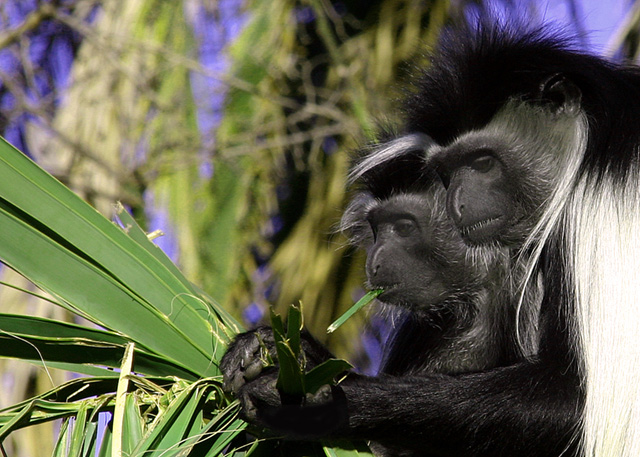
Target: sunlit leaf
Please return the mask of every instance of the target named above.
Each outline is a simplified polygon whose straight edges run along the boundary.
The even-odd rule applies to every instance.
[[[211,305],[185,285],[185,281],[132,239],[5,142],[0,142],[0,258],[74,310],[108,328],[115,329],[144,346],[202,375],[216,373],[216,366],[210,362],[219,358],[229,338]]]
[[[0,356],[32,360],[40,364],[45,363],[49,366],[62,366],[56,363],[64,363],[67,370],[83,373],[109,375],[108,369],[118,368],[128,340],[114,332],[92,329],[74,324],[30,316],[0,314]],[[158,376],[174,375],[189,379],[197,379],[197,375],[177,364],[172,364],[168,360],[138,346],[136,350],[136,372]]]

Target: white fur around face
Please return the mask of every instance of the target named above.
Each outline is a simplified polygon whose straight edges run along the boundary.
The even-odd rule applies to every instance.
[[[514,289],[520,287],[519,336],[523,354],[534,354],[537,348],[537,325],[538,309],[530,306],[527,291],[541,290],[539,260],[549,240],[560,241],[567,270],[564,282],[565,291],[543,291],[551,296],[568,296],[571,301],[557,306],[572,306],[576,314],[567,329],[579,355],[586,395],[581,440],[584,457],[639,457],[640,452],[640,164],[636,162],[623,181],[608,170],[600,177],[581,175],[580,170],[587,146],[588,124],[586,116],[579,112],[554,117],[540,109],[517,101],[510,101],[485,128],[466,133],[449,145],[439,145],[423,134],[408,135],[382,145],[363,161],[350,176],[353,182],[370,170],[411,149],[423,149],[426,160],[457,144],[491,141],[496,138],[516,155],[515,162],[525,169],[536,171],[550,179],[538,185],[551,189],[549,197],[541,209],[539,220],[522,250],[524,254],[517,262],[526,270],[524,284],[518,284]],[[637,156],[638,151],[628,151]]]
[[[570,258],[575,275],[575,289],[578,317],[577,323],[586,377],[586,405],[584,417],[584,449],[587,456],[599,456],[634,457],[640,455],[640,212],[640,177],[636,169],[622,185],[608,176],[596,185],[593,179],[582,179],[574,191],[568,211],[567,234],[573,241]]]
[[[571,332],[581,358],[586,396],[581,441],[584,455],[588,457],[636,457],[640,455],[640,286],[640,173],[638,163],[628,173],[624,182],[608,170],[600,177],[579,174],[587,143],[587,124],[585,116],[580,116],[568,133],[565,151],[554,191],[529,242],[534,254],[529,260],[529,270],[533,276],[537,261],[547,241],[554,237],[562,241],[567,268],[565,286],[576,314],[567,331]],[[555,291],[545,291],[553,296]]]
[[[427,135],[422,133],[414,133],[401,136],[385,143],[379,145],[359,163],[354,167],[349,176],[349,182],[352,183],[356,181],[370,170],[410,151],[416,151],[424,150],[433,144],[433,140]]]

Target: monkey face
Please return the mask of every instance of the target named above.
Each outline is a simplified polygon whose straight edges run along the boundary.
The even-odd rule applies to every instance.
[[[460,294],[472,294],[492,285],[488,275],[496,274],[498,261],[495,256],[480,259],[465,242],[445,211],[446,192],[442,185],[436,183],[431,187],[420,192],[396,193],[383,201],[362,194],[358,214],[353,216],[363,222],[357,229],[360,242],[367,250],[366,272],[369,287],[385,289],[379,301],[406,307],[433,311],[435,307],[446,307],[446,303],[456,300]]]
[[[498,244],[512,248],[521,246],[532,232],[555,188],[568,151],[576,144],[580,143],[579,137],[584,120],[579,109],[579,91],[567,81],[554,79],[548,91],[553,93],[532,101],[511,100],[491,120],[485,127],[465,133],[448,145],[440,146],[434,142],[425,154],[425,168],[435,170],[447,191],[446,206],[448,214],[467,244],[476,245]]]

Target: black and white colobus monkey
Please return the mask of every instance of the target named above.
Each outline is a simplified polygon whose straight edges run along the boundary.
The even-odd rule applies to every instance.
[[[401,359],[390,357],[382,374],[372,378],[351,372],[340,385],[325,389],[306,406],[281,405],[272,371],[261,372],[256,360],[256,338],[251,334],[240,335],[221,363],[226,386],[238,394],[246,419],[292,435],[362,438],[380,443],[380,455],[417,456],[640,456],[640,217],[640,71],[571,50],[569,45],[542,30],[518,32],[499,26],[481,26],[476,30],[462,29],[445,35],[434,59],[407,102],[403,134],[369,152],[355,168],[351,176],[364,184],[364,201],[353,203],[344,219],[351,227],[360,213],[371,223],[371,249],[366,268],[371,286],[386,286],[380,301],[409,308],[417,317],[398,331],[395,340],[405,354]],[[485,349],[467,352],[476,363],[447,363],[425,336],[434,320],[449,317],[457,323],[464,306],[454,307],[450,315],[428,288],[439,276],[425,276],[418,266],[436,260],[421,235],[426,224],[444,223],[431,207],[440,205],[465,245],[458,251],[455,237],[449,233],[452,253],[465,252],[465,261],[452,273],[487,266],[508,271],[507,277],[521,287],[505,301],[498,296],[498,314],[471,312],[477,342]],[[312,363],[330,355],[310,339],[304,343]],[[468,291],[474,286],[445,276],[439,291],[446,297],[454,284]],[[467,346],[451,348],[452,360],[458,359]],[[486,276],[479,275],[482,290],[492,291]],[[488,329],[510,333],[491,340]],[[424,363],[427,350],[437,364]],[[493,316],[477,326],[477,316]],[[397,255],[390,253],[393,245],[402,247]],[[479,303],[477,297],[466,297],[471,305]]]

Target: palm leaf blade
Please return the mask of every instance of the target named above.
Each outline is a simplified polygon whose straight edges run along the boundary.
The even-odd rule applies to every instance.
[[[168,268],[158,255],[152,255],[148,246],[142,247],[6,142],[0,143],[0,258],[43,289],[57,296],[71,308],[108,328],[115,328],[131,339],[173,360],[179,360],[192,371],[202,375],[216,374],[217,370],[210,360],[217,359],[235,328],[227,331],[216,316],[216,312],[176,271]]]

